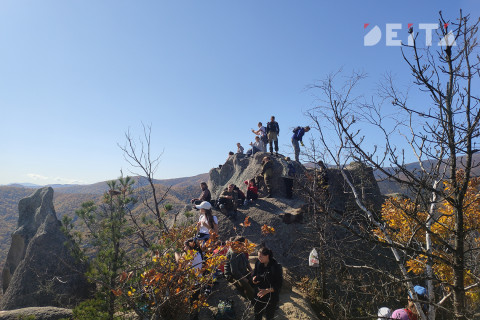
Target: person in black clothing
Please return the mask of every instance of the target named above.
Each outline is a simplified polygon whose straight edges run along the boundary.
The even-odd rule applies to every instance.
[[[271,121],[267,123],[266,131],[268,140],[270,153],[273,155],[273,142],[275,146],[276,157],[277,155],[278,157],[278,152],[279,148],[278,147],[278,139],[279,131],[280,131],[278,123],[275,121],[275,117],[273,116],[272,115],[271,120]]]
[[[255,265],[255,268],[253,272],[253,284],[257,285],[258,291],[254,304],[255,320],[261,320],[264,313],[267,320],[274,319],[275,310],[279,300],[279,295],[283,280],[282,266],[273,258],[273,252],[266,247],[262,247],[258,253],[258,260]]]

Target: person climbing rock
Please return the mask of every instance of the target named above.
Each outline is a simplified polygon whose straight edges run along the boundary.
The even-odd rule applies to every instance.
[[[261,174],[263,177],[267,190],[267,196],[265,197],[270,198],[272,195],[272,189],[273,169],[273,163],[270,157],[269,156],[265,156],[262,161],[263,164]]]

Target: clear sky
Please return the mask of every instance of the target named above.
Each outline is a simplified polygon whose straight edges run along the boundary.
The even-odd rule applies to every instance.
[[[362,70],[369,74],[369,84],[375,84],[383,73],[392,72],[407,84],[411,81],[398,47],[386,47],[384,38],[377,46],[364,47],[364,24],[378,25],[385,32],[385,23],[401,23],[404,29],[397,38],[406,41],[407,23],[436,23],[439,9],[450,18],[455,18],[460,8],[476,17],[480,15],[480,1],[402,1],[224,0],[127,1],[117,0],[44,0],[40,1],[2,0],[0,7],[0,184],[27,182],[39,184],[58,183],[92,183],[114,178],[128,168],[116,143],[124,144],[124,131],[130,130],[135,137],[142,133],[141,122],[152,126],[153,153],[164,152],[156,178],[174,178],[204,173],[225,161],[228,151],[236,151],[236,141],[247,147],[253,136],[250,130],[260,121],[266,123],[273,114],[280,125],[280,153],[291,153],[290,139],[292,127],[309,124],[304,112],[315,105],[315,93],[304,88],[342,67],[345,71]]]

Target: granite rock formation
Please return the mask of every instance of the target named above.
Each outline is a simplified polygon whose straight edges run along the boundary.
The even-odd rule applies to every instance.
[[[0,303],[0,310],[9,310],[28,307],[39,307],[46,306],[67,307],[75,305],[79,301],[88,297],[90,286],[84,276],[85,266],[80,264],[71,255],[67,247],[68,239],[61,230],[61,224],[57,219],[53,204],[53,191],[51,187],[36,190],[31,196],[19,200],[19,216],[17,228],[12,235],[12,241],[2,274],[2,282],[4,295]]]
[[[247,157],[242,154],[235,154],[220,167],[211,169],[209,173],[209,178],[208,185],[214,199],[218,198],[223,190],[230,184],[235,184],[242,190],[246,189],[244,181],[254,178],[260,174],[262,169],[262,160],[264,156],[270,156],[274,165],[274,170],[272,184],[272,195],[276,197],[285,197],[285,184],[283,178],[287,176],[287,167],[288,163],[283,156],[276,157],[264,152],[256,152],[252,157]],[[304,172],[304,167],[296,161],[291,161],[295,168],[296,174],[300,174]],[[262,186],[260,185],[260,191]]]

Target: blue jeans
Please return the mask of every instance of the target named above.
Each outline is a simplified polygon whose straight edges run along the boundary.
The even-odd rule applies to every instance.
[[[299,161],[299,157],[300,151],[299,140],[292,138],[292,144],[294,148],[295,155],[295,159],[298,163]]]

